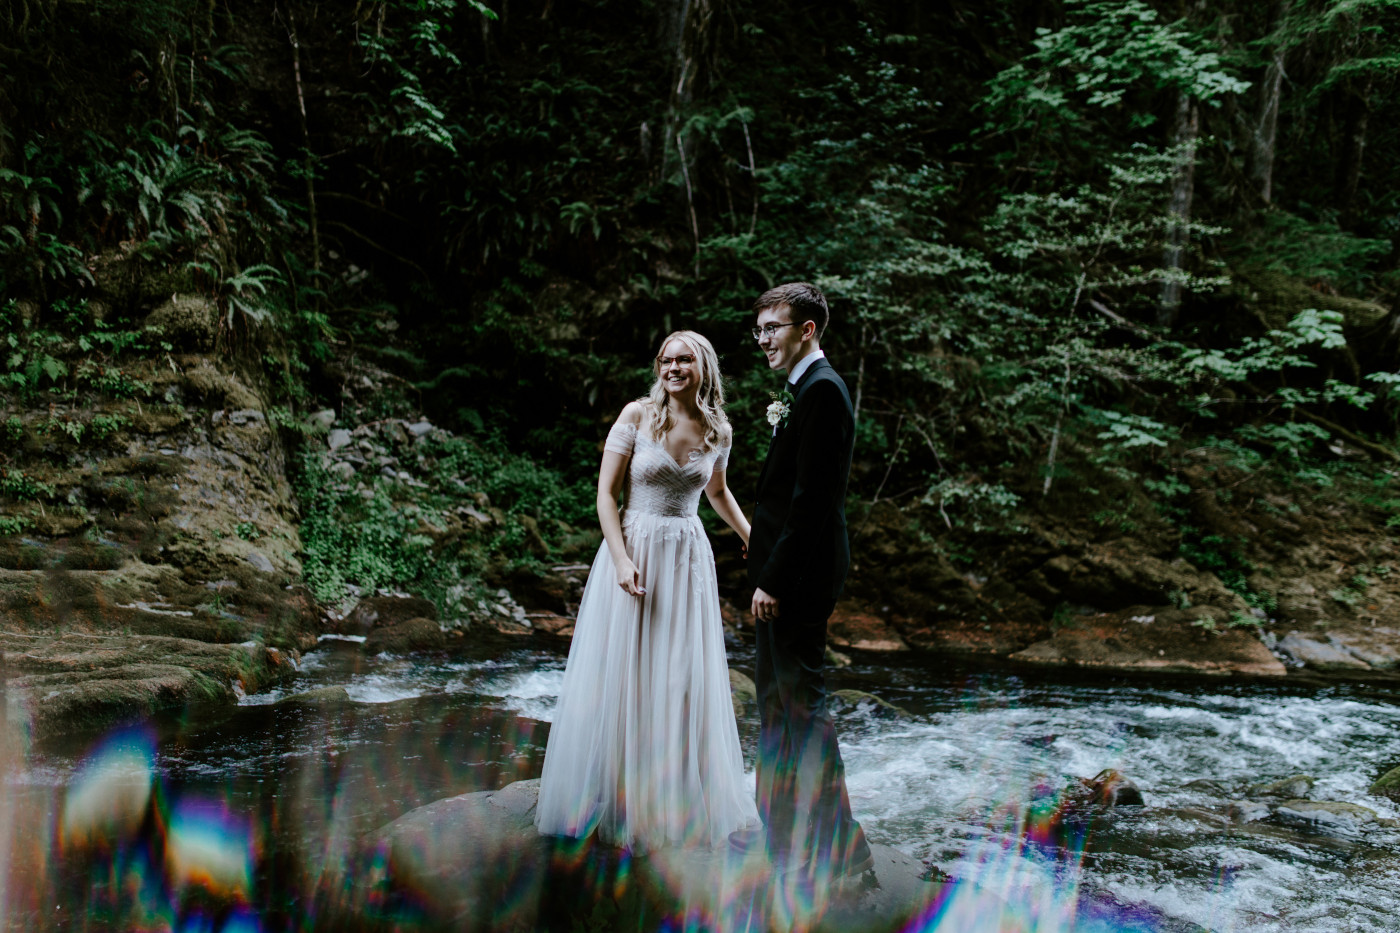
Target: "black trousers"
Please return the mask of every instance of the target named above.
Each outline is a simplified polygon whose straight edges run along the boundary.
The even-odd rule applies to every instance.
[[[847,865],[861,862],[871,853],[860,825],[852,817],[835,727],[830,716],[823,673],[827,621],[835,604],[827,603],[814,606],[791,605],[784,600],[778,620],[757,622],[756,682],[760,721],[757,773],[757,805],[766,830],[768,849],[774,861],[813,863],[839,872]]]

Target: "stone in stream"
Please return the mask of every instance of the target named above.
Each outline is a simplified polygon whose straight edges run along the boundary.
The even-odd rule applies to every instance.
[[[912,715],[906,710],[867,692],[853,689],[843,689],[831,692],[830,696],[832,708],[839,710],[842,706],[852,709],[866,708],[878,716],[912,720]]]
[[[446,635],[437,622],[427,618],[414,618],[386,627],[377,627],[370,631],[362,647],[367,654],[389,653],[402,654],[417,651],[443,650],[446,646]]]
[[[1269,782],[1253,783],[1248,789],[1247,794],[1252,797],[1266,796],[1296,798],[1300,798],[1309,793],[1316,782],[1314,777],[1304,774],[1298,774]]]
[[[1079,779],[1088,793],[1088,802],[1095,805],[1111,807],[1128,806],[1142,806],[1144,801],[1141,791],[1133,782],[1118,770],[1109,768],[1102,771],[1091,779]]]
[[[1388,797],[1395,800],[1400,801],[1400,765],[1388,771],[1369,787],[1370,794]]]
[[[730,668],[729,673],[731,699],[736,718],[742,719],[745,713],[745,709],[751,705],[756,709],[757,703],[757,690],[754,681],[744,673]]]
[[[1246,800],[1231,803],[1227,808],[1226,812],[1231,822],[1239,824],[1250,823],[1266,818],[1271,812],[1267,804]]]
[[[1340,832],[1346,834],[1358,832],[1363,827],[1377,822],[1378,816],[1373,810],[1359,805],[1342,802],[1298,800],[1285,800],[1274,809],[1274,816],[1282,822],[1333,832]]]
[[[1286,654],[1302,665],[1321,671],[1356,670],[1368,670],[1371,666],[1347,651],[1300,635],[1296,632],[1291,632],[1277,643],[1277,649]]]
[[[338,625],[338,634],[367,635],[373,628],[393,626],[410,619],[421,617],[435,619],[437,614],[436,606],[431,600],[410,596],[376,596],[362,598]]]
[[[301,692],[278,700],[274,705],[281,706],[315,706],[336,705],[352,702],[348,692],[344,686],[330,686]]]
[[[796,928],[847,933],[899,930],[936,900],[945,885],[923,879],[928,870],[918,860],[884,845],[873,845],[875,886],[861,880],[803,888],[792,876],[773,875],[761,850],[742,856],[720,849],[675,848],[628,856],[610,847],[538,834],[532,822],[539,781],[521,781],[497,791],[472,793],[440,800],[410,812],[382,828],[369,839],[370,860],[383,863],[388,896],[410,896],[429,922],[447,929],[517,929],[591,927],[590,920],[607,917],[607,929],[657,928],[669,920],[683,920],[686,928],[735,929]],[[377,896],[348,884],[348,900],[333,907],[350,918],[364,908],[354,899]]]

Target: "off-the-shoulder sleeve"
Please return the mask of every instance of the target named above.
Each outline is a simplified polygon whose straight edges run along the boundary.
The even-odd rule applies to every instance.
[[[722,471],[726,470],[732,446],[723,446],[719,448],[714,468],[715,471]]]
[[[633,452],[637,435],[637,425],[633,423],[614,423],[607,436],[604,447],[605,451],[613,452],[630,457]]]

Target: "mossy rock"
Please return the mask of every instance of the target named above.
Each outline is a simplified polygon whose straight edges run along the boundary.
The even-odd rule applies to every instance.
[[[830,694],[832,705],[838,707],[847,706],[853,709],[865,708],[870,709],[878,716],[902,719],[913,719],[912,714],[900,707],[870,693],[853,689],[842,689]]]
[[[206,407],[235,410],[246,409],[261,410],[264,406],[253,390],[240,380],[226,371],[213,365],[207,356],[195,356],[181,357],[177,362],[184,367],[182,375],[184,387],[203,399]]]
[[[436,621],[424,617],[408,620],[389,627],[377,628],[370,632],[363,644],[364,651],[369,654],[387,653],[398,654],[420,651],[436,651],[446,648],[446,636]]]
[[[158,335],[178,348],[186,350],[207,351],[213,348],[217,335],[219,316],[217,304],[212,300],[203,296],[174,294],[149,315],[144,322],[146,330]]]
[[[1255,783],[1248,788],[1248,795],[1252,797],[1266,796],[1295,798],[1299,798],[1308,793],[1316,782],[1315,778],[1306,774],[1296,774],[1291,776],[1268,782]]]
[[[730,685],[731,699],[736,718],[742,718],[746,709],[752,705],[756,709],[757,699],[757,690],[754,681],[742,672],[730,669],[728,673]]]
[[[352,702],[345,686],[330,686],[302,692],[289,696],[277,701],[274,705],[281,706],[319,706],[338,705]]]
[[[1388,771],[1372,784],[1369,790],[1370,794],[1387,797],[1394,800],[1400,801],[1400,766],[1396,766]]]

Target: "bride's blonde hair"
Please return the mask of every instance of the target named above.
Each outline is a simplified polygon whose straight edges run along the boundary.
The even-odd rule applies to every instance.
[[[696,397],[704,432],[703,447],[708,451],[728,444],[731,429],[723,409],[724,397],[717,354],[709,340],[695,331],[681,330],[669,334],[661,343],[659,352],[653,361],[653,371],[656,378],[647,398],[642,400],[645,413],[644,422],[651,438],[660,441],[674,425],[674,416],[669,406],[670,396],[664,386],[661,374],[661,356],[671,341],[679,340],[689,348],[694,356],[699,385]]]

